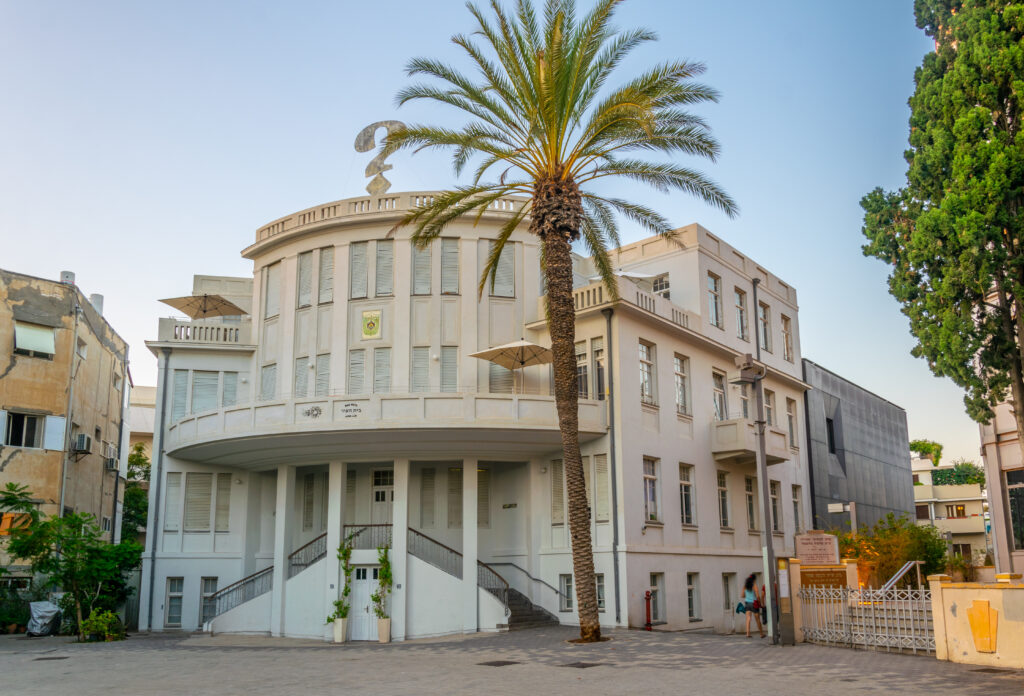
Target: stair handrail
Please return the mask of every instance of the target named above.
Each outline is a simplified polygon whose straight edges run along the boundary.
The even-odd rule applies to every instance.
[[[432,538],[413,528],[408,527],[408,549],[410,554],[460,579],[462,578],[462,553]],[[437,553],[429,557],[421,545],[431,548],[435,551],[439,550],[445,553]],[[458,563],[446,563],[445,554],[452,558],[460,559]]]
[[[327,553],[327,548],[326,543],[327,533],[326,532],[313,539],[290,554],[288,558],[289,578],[293,577],[303,570],[325,557]]]
[[[556,593],[557,596],[568,599],[570,597],[558,589],[542,579],[534,577],[530,573],[520,566],[511,562],[492,562],[490,566],[509,566],[523,573],[527,578],[544,586]]]
[[[266,593],[273,588],[273,572],[274,568],[272,565],[239,580],[216,592],[209,597],[209,601],[214,604],[214,618],[249,600]]]
[[[478,560],[478,573],[477,575],[478,585],[497,597],[502,602],[505,616],[509,616],[511,612],[508,602],[509,587],[509,583],[489,565],[483,562]]]
[[[898,581],[903,578],[906,573],[912,568],[917,567],[918,571],[918,583],[919,589],[921,588],[920,573],[920,566],[924,562],[919,560],[913,560],[905,563],[880,589],[884,591],[893,589]]]

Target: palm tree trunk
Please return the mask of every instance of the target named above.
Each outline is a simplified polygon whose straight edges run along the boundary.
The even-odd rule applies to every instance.
[[[591,642],[601,640],[591,537],[590,510],[586,494],[578,433],[578,394],[575,351],[575,319],[571,241],[577,237],[582,215],[581,197],[575,182],[557,179],[538,182],[534,189],[531,216],[531,231],[540,237],[544,251],[548,322],[552,345],[555,397],[563,448],[563,461],[568,497],[569,524],[581,642]]]

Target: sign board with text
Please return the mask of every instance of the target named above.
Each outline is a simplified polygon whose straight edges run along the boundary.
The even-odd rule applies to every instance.
[[[803,565],[826,565],[839,563],[839,551],[838,538],[831,534],[819,533],[795,535],[795,555]]]
[[[832,567],[815,567],[807,568],[801,567],[800,576],[800,587],[848,587],[848,576],[846,567],[842,566],[834,566]]]

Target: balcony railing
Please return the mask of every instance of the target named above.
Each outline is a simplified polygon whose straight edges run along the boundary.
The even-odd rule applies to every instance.
[[[359,550],[370,550],[392,545],[392,524],[356,524],[343,526],[343,539],[352,539],[352,548]]]
[[[326,542],[327,534],[324,533],[301,547],[289,555],[288,575],[289,579],[311,566],[326,556],[327,549]]]
[[[179,343],[229,346],[240,345],[251,345],[251,319],[245,319],[238,322],[225,322],[217,320],[204,320],[190,321],[171,318],[161,318],[159,322],[158,341]]]
[[[619,279],[619,300],[634,306],[644,311],[684,328],[700,328],[699,316],[674,304],[661,296],[644,290],[628,279]],[[614,300],[602,282],[596,282],[585,286],[578,287],[573,290],[574,305],[577,312],[589,310],[610,304]],[[538,317],[545,316],[544,297],[540,297],[538,305]]]

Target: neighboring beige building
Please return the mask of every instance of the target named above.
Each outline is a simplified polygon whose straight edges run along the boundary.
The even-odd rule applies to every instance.
[[[62,282],[0,270],[0,487],[12,482],[27,486],[39,502],[40,510],[47,515],[75,512],[92,514],[109,539],[114,540],[123,483],[122,443],[128,432],[124,417],[128,346],[102,316],[102,295],[86,298],[74,284],[74,274],[62,272]],[[0,526],[10,526],[9,515]]]
[[[130,426],[129,453],[137,443],[142,443],[145,455],[152,460],[152,447],[154,427],[156,386],[132,386],[130,391],[128,419]]]
[[[953,464],[933,466],[931,459],[914,457],[912,463],[916,517],[918,524],[935,526],[948,540],[951,552],[972,560],[980,565],[989,549],[988,536],[986,532],[986,494],[982,484],[946,485],[933,485],[933,472],[953,469]]]
[[[992,528],[991,533],[995,552],[996,572],[1024,572],[1024,459],[1018,437],[1014,415],[1009,404],[1004,403],[995,408],[995,416],[988,425],[980,425],[981,452],[985,465]]]

